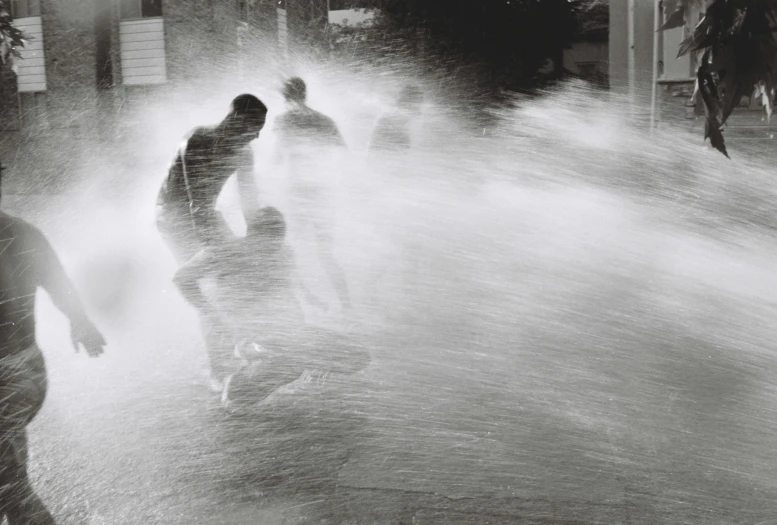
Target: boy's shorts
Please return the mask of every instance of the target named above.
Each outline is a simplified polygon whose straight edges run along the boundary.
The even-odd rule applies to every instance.
[[[33,345],[21,352],[0,359],[0,440],[13,436],[24,430],[37,414],[45,401],[47,390],[47,383],[45,363],[43,355],[37,345]]]

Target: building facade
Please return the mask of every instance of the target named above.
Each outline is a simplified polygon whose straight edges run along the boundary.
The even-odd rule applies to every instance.
[[[238,64],[245,39],[276,28],[274,2],[257,0],[14,0],[11,4],[15,23],[31,39],[21,52],[23,60],[19,61],[18,75],[6,74],[2,86],[4,108],[3,131],[22,131],[42,125],[56,126],[88,114],[99,98],[107,92],[119,100],[135,91],[146,92],[150,89],[201,81],[202,66],[216,64],[225,71]],[[7,116],[16,109],[17,120]]]
[[[687,26],[657,33],[656,28],[662,25],[668,14],[664,12],[663,3],[658,0],[610,0],[609,52],[609,71],[610,89],[615,93],[631,96],[636,104],[643,108],[651,105],[655,80],[658,100],[656,111],[666,118],[693,119],[693,108],[688,105],[693,87],[694,66],[690,56],[676,57],[679,44],[693,28],[691,20],[698,19],[699,13],[690,13],[686,16]]]
[[[88,110],[107,94],[120,101],[135,94],[179,86],[207,86],[209,80],[202,72],[218,70],[226,74],[238,73],[257,48],[272,53],[282,51],[310,30],[327,24],[331,0],[12,0],[11,5],[14,22],[30,39],[22,51],[17,76],[7,71],[0,85],[0,101],[3,116],[0,126],[1,132],[35,130],[41,126],[57,126],[89,114]]]
[[[577,37],[563,53],[563,65],[565,69],[583,79],[590,81],[596,85],[608,86],[608,60],[609,56],[608,47],[608,33],[605,27],[605,30],[588,32]]]
[[[185,86],[193,90],[207,90],[217,74],[224,77],[238,73],[257,48],[270,52],[277,43],[277,12],[275,0],[12,0],[11,7],[15,25],[29,38],[21,53],[16,74],[4,67],[0,81],[0,159],[9,169],[5,179],[36,181],[36,185],[56,191],[57,184],[50,184],[57,173],[84,162],[90,148],[115,138],[127,106]]]

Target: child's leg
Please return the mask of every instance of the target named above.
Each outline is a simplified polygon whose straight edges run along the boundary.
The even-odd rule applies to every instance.
[[[201,315],[201,322],[208,357],[210,373],[211,385],[214,391],[221,391],[223,388],[223,382],[235,369],[238,364],[237,359],[234,354],[234,340],[232,332],[222,324],[206,315]]]

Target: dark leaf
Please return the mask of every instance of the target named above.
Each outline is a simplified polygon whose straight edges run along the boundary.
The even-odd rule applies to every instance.
[[[685,20],[685,13],[684,9],[678,9],[672,13],[665,23],[658,31],[663,31],[677,28],[684,27],[686,23]]]
[[[679,47],[677,59],[692,51],[697,51],[710,46],[715,42],[715,34],[711,20],[706,15],[690,35],[683,40]]]
[[[692,33],[685,38],[681,43],[679,47],[678,53],[676,58],[680,58],[689,52],[694,45],[694,42],[697,37],[695,33]]]
[[[704,55],[709,58],[709,65],[710,71],[714,71],[719,73],[728,71],[732,71],[736,69],[736,65],[734,59],[734,53],[731,48],[722,46],[716,43],[708,50],[709,54]]]
[[[722,127],[743,98],[752,95],[754,86],[761,86],[754,96],[761,96],[767,118],[771,112],[771,98],[777,85],[777,0],[706,0],[704,17],[678,47],[678,57],[703,50],[704,57],[701,61],[697,73],[697,89],[706,117],[704,134],[715,148],[727,156]],[[675,8],[687,9],[692,0],[676,0]]]
[[[705,126],[705,139],[710,138],[710,144],[717,150],[724,154],[728,158],[730,159],[726,147],[720,124],[715,117],[708,117]]]
[[[710,139],[710,142],[713,147],[728,157],[721,129],[719,98],[714,79],[709,69],[709,63],[703,62],[698,74],[698,87],[706,115],[704,133],[704,139]]]
[[[736,96],[741,92],[742,79],[737,70],[732,70],[724,70],[719,72],[719,78],[716,87],[716,92],[718,97],[720,110],[719,118],[721,123],[724,123],[733,109],[741,98]],[[746,94],[751,93],[752,85],[746,89]]]
[[[721,123],[725,123],[733,111],[739,104],[743,97],[748,96],[751,92],[752,88],[752,84],[741,80],[738,80],[728,87],[724,94],[721,104],[722,115],[721,116]]]
[[[699,91],[705,111],[708,117],[712,116],[718,121],[722,118],[722,114],[719,101],[718,91],[711,73],[700,68],[698,76],[698,87]]]
[[[742,9],[737,9],[735,13],[735,18],[731,27],[727,32],[728,35],[734,35],[739,34],[744,24],[745,20],[747,16],[747,8]]]
[[[24,46],[24,40],[25,36],[18,28],[13,25],[9,6],[7,0],[0,0],[0,66],[7,61],[9,57],[19,57],[18,49]]]

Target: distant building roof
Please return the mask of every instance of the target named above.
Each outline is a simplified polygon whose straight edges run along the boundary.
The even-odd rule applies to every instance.
[[[370,24],[374,19],[374,12],[366,9],[343,9],[341,10],[329,10],[329,22],[333,24],[344,25]]]

